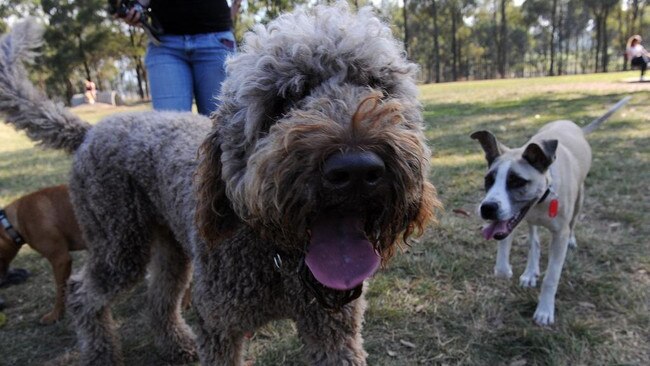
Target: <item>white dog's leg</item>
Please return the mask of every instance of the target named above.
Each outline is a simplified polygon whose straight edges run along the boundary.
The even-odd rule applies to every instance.
[[[575,235],[575,233],[572,229],[571,231],[569,240],[568,245],[571,249],[577,249],[577,241]]]
[[[525,287],[536,287],[538,277],[540,273],[539,267],[540,251],[540,242],[536,226],[529,223],[529,249],[527,263],[525,271],[520,277],[520,286]]]
[[[548,266],[543,280],[539,303],[534,314],[534,319],[537,324],[542,325],[549,325],[554,323],[555,297],[562,269],[566,255],[570,233],[570,229],[568,226],[557,232],[553,232],[549,255]]]
[[[570,225],[571,230],[569,242],[569,247],[572,249],[577,249],[577,241],[575,235],[575,226],[579,218],[580,213],[584,202],[584,192],[585,194],[584,182],[579,191],[575,206],[574,213]]]
[[[512,239],[512,235],[510,235],[499,242],[498,246],[496,263],[494,271],[496,277],[508,279],[512,277],[512,270],[509,261]]]

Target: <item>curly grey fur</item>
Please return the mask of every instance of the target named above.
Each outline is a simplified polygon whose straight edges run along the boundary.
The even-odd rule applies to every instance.
[[[426,225],[438,204],[433,187],[427,180],[430,154],[422,133],[422,119],[414,77],[416,66],[408,62],[388,29],[367,8],[353,15],[342,1],[337,7],[318,7],[311,13],[300,11],[284,16],[247,34],[243,52],[230,60],[221,98],[223,103],[213,120],[186,113],[154,112],[111,116],[87,130],[66,131],[70,124],[59,109],[52,111],[46,123],[69,141],[84,140],[76,146],[70,188],[75,212],[90,250],[84,270],[71,278],[68,305],[77,332],[83,365],[123,364],[118,337],[109,307],[115,297],[141,280],[150,261],[152,273],[148,299],[155,342],[164,358],[186,363],[198,354],[202,365],[240,365],[243,335],[274,319],[293,318],[304,345],[303,350],[307,363],[322,365],[366,365],[361,328],[366,305],[363,295],[335,312],[324,309],[300,278],[309,221],[331,207],[362,212],[370,239],[386,262],[395,246]],[[386,178],[381,191],[359,195],[322,193],[322,161],[336,152],[352,149],[372,151],[386,161]],[[42,116],[16,107],[28,102],[31,109],[42,109],[48,102],[20,97],[14,90],[25,90],[26,79],[16,80],[15,65],[0,69],[0,77],[12,82],[3,84],[1,112],[12,112],[12,124],[38,132]],[[195,336],[180,315],[180,300],[190,278],[193,266],[193,301],[199,321]],[[323,289],[322,297],[339,297],[340,291]],[[273,267],[273,257],[282,255],[282,268]]]
[[[34,49],[42,45],[42,38],[43,28],[33,20],[28,20],[15,25],[11,33],[5,34],[0,39],[0,101],[0,110],[4,116],[6,121],[20,130],[25,130],[28,136],[46,147],[73,152],[81,143],[90,125],[71,113],[62,106],[46,99],[26,78],[23,62],[31,62],[36,55]]]

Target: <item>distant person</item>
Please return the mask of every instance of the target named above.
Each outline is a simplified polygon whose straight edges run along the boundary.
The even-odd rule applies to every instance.
[[[644,75],[650,61],[650,53],[641,45],[642,37],[639,35],[634,35],[628,39],[626,53],[631,65],[639,67],[641,70],[641,81],[645,80],[644,79]]]
[[[219,93],[221,84],[225,77],[225,68],[224,63],[228,55],[236,50],[235,39],[232,30],[232,14],[226,0],[195,0],[189,1],[167,0],[140,0],[141,6],[133,6],[123,19],[129,25],[138,25],[143,9],[150,7],[152,16],[161,25],[160,45],[149,42],[145,58],[145,63],[147,68],[153,105],[154,110],[168,110],[191,111],[193,98],[195,100],[199,114],[208,116],[218,108],[216,97]]]
[[[86,79],[85,84],[85,91],[84,95],[87,103],[90,104],[94,104],[96,100],[96,86],[94,82],[93,83],[91,79]]]

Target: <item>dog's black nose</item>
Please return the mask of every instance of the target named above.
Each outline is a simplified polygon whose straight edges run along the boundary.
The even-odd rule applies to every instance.
[[[375,187],[382,181],[385,174],[385,165],[382,159],[375,153],[368,151],[351,151],[353,152],[340,153],[330,156],[325,162],[323,166],[323,171],[325,184],[328,188],[337,189],[367,189]]]
[[[481,205],[480,210],[481,216],[483,219],[490,220],[497,220],[497,215],[499,208],[499,206],[497,202],[486,202]]]

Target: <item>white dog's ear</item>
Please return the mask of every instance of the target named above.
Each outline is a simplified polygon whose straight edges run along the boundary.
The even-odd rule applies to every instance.
[[[530,143],[526,148],[522,156],[528,163],[541,173],[544,173],[556,158],[556,152],[558,144],[558,140],[552,139],[554,140],[542,140],[540,144],[536,143]]]
[[[471,138],[478,141],[481,145],[485,153],[485,157],[488,163],[488,167],[492,165],[493,161],[502,154],[509,149],[505,145],[501,144],[491,132],[484,130],[474,132],[470,136]]]

